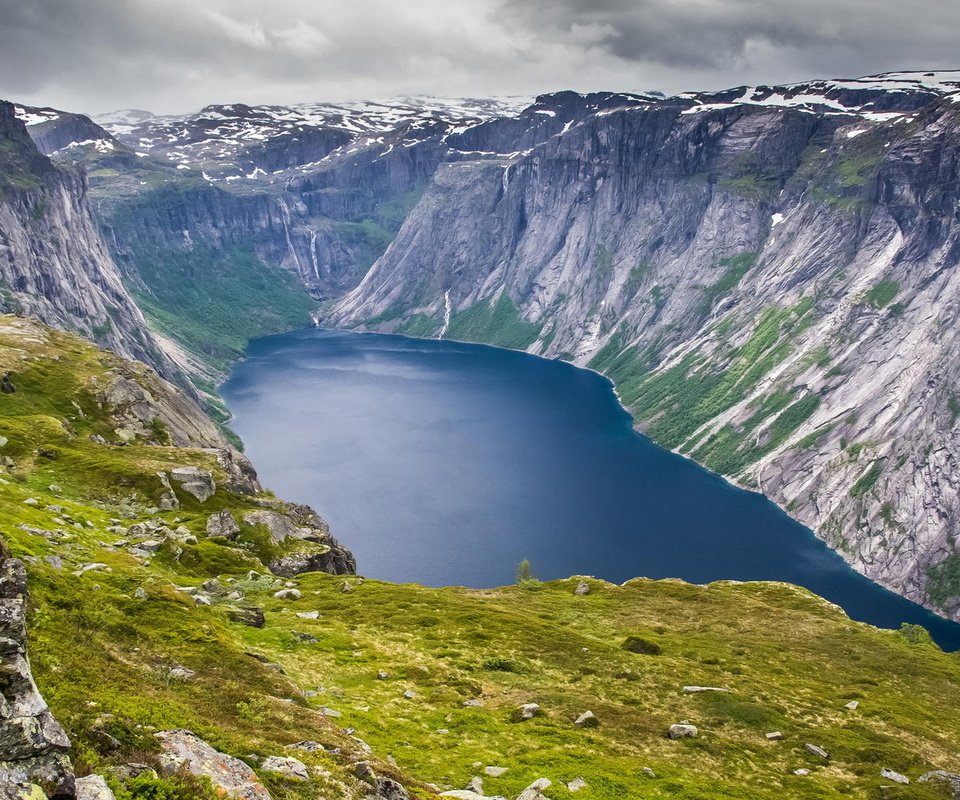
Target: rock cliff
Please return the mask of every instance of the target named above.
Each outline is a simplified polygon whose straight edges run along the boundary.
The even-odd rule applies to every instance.
[[[960,115],[957,74],[878,79],[777,89],[759,87],[706,97],[622,98],[619,106],[592,110],[584,97],[575,120],[536,145],[523,130],[514,139],[487,137],[498,152],[446,159],[387,251],[359,284],[330,310],[322,322],[493,342],[594,367],[615,379],[621,398],[648,435],[748,487],[764,492],[843,554],[859,571],[912,599],[960,619],[960,557],[954,537],[960,511],[955,477],[958,452],[957,282]]]

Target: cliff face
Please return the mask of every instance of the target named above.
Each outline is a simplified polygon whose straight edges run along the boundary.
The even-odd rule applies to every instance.
[[[169,376],[177,371],[151,338],[142,315],[124,287],[119,274],[101,238],[89,207],[86,179],[81,172],[55,164],[38,152],[10,103],[0,102],[0,309],[36,317],[51,325],[79,332],[121,354],[151,363]]]
[[[586,109],[558,134],[525,150],[510,140],[496,142],[501,153],[447,160],[387,251],[359,285],[330,310],[325,325],[362,326],[499,343],[592,366],[615,379],[621,397],[648,435],[749,487],[761,490],[824,538],[864,574],[917,601],[960,619],[960,560],[954,535],[960,512],[956,478],[959,406],[955,332],[960,305],[957,194],[960,158],[960,108],[951,95],[860,87],[797,91],[739,90],[732,97],[637,99],[598,112]]]

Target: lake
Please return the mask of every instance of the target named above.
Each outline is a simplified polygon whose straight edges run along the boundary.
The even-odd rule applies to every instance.
[[[925,625],[944,649],[960,649],[960,625],[948,622],[860,576],[809,531],[758,494],[746,492],[634,432],[607,379],[565,363],[481,345],[311,329],[255,340],[221,391],[234,416],[231,426],[243,439],[264,485],[286,499],[311,504],[329,521],[334,535],[355,553],[360,574],[389,581],[490,587],[513,582],[518,561],[529,559],[536,575],[544,580],[584,573],[619,583],[633,577],[677,577],[700,584],[719,579],[787,581],[807,587],[843,607],[852,618],[891,628],[905,621]]]

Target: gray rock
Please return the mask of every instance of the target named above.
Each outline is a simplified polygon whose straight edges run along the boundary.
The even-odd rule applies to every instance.
[[[906,776],[902,774],[886,768],[881,768],[880,773],[881,777],[888,780],[891,780],[897,783],[906,785],[910,783],[910,779]]]
[[[779,741],[783,739],[783,734],[779,731],[773,731],[765,734],[765,738],[770,741]]]
[[[683,692],[688,693],[693,693],[716,692],[727,693],[731,690],[724,688],[692,685],[683,687]]]
[[[599,721],[592,711],[587,710],[578,716],[574,723],[577,726],[586,728],[590,728],[599,726]]]
[[[190,494],[200,502],[204,502],[216,493],[216,484],[210,472],[193,466],[176,467],[170,471],[170,480],[178,484],[181,490]]]
[[[292,779],[299,780],[308,780],[310,777],[309,771],[304,763],[295,758],[280,756],[270,756],[264,760],[261,765],[261,769],[266,771],[278,773]]]
[[[678,723],[670,726],[668,730],[667,734],[670,739],[695,738],[699,735],[697,727],[691,724],[683,723]]]
[[[497,766],[485,766],[483,771],[487,776],[496,778],[501,776],[507,772],[509,768]]]
[[[565,785],[568,791],[572,792],[576,792],[588,786],[587,781],[581,777],[577,777],[572,780],[565,783]]]
[[[823,759],[829,759],[829,754],[824,749],[816,745],[810,743],[806,743],[803,748],[812,755],[816,756]]]
[[[215,537],[222,537],[229,540],[234,540],[240,532],[240,527],[233,515],[229,510],[223,510],[213,514],[208,517],[206,525],[206,529],[208,536]]]
[[[580,580],[575,588],[574,593],[577,596],[584,596],[590,593],[590,586],[584,580]]]
[[[94,774],[76,780],[76,800],[115,800],[114,794],[102,776]]]
[[[923,774],[918,778],[918,782],[923,783],[931,783],[952,793],[954,800],[960,800],[960,774],[952,773],[942,770],[934,770]]]
[[[542,792],[549,788],[552,784],[551,780],[544,778],[540,778],[532,783],[519,794],[516,800],[544,800],[545,796]]]
[[[270,794],[250,767],[238,759],[217,751],[190,731],[185,730],[162,731],[156,734],[161,746],[160,766],[162,775],[171,775],[182,769],[193,775],[207,777],[218,791],[238,800],[271,800]]]
[[[522,705],[521,705],[517,711],[517,715],[520,720],[530,720],[542,713],[539,705],[535,703],[527,703]]]
[[[139,600],[145,600],[149,599],[149,595],[143,587],[138,587],[134,593],[134,597]]]
[[[285,600],[297,600],[301,599],[302,595],[301,591],[298,589],[283,589],[274,593],[273,598]]]
[[[858,709],[859,701],[854,700],[844,705],[844,708],[852,711]]]

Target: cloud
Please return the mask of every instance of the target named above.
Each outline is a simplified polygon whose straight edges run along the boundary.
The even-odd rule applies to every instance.
[[[122,107],[145,107],[159,112],[191,110],[213,102],[283,103],[426,93],[450,95],[532,94],[566,88],[673,91],[832,76],[850,76],[893,70],[959,67],[953,32],[960,27],[960,4],[931,0],[804,0],[545,0],[363,0],[83,0],[0,0],[0,96],[25,102],[96,112]]]

